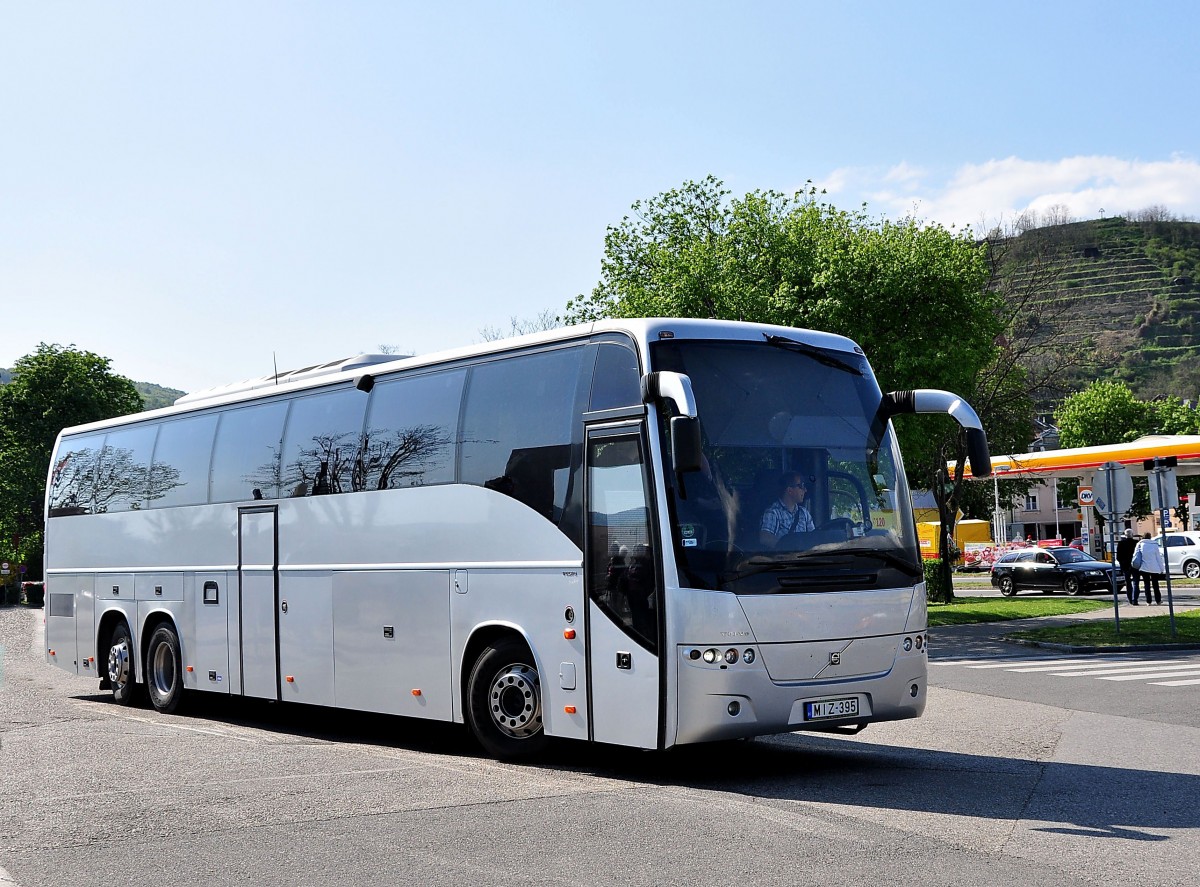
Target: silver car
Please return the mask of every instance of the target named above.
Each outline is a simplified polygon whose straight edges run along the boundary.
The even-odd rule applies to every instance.
[[[1181,574],[1190,579],[1200,578],[1200,532],[1172,532],[1166,534],[1166,546],[1168,569],[1173,574]]]

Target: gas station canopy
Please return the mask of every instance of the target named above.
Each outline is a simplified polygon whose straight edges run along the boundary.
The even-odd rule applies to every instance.
[[[1174,456],[1177,461],[1175,472],[1181,476],[1200,475],[1200,435],[1149,435],[1129,443],[1067,449],[1051,450],[992,457],[993,478],[1035,477],[1039,479],[1060,478],[1081,478],[1093,475],[1098,467],[1111,461],[1126,466],[1130,475],[1139,477],[1148,474],[1143,463],[1151,459]],[[964,466],[964,478],[973,480],[969,466]],[[952,473],[956,467],[951,463],[948,467]]]

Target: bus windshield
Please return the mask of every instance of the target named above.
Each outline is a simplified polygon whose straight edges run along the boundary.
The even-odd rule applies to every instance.
[[[680,585],[755,594],[859,590],[913,585],[922,575],[908,489],[894,436],[887,423],[876,419],[882,395],[865,358],[858,353],[825,349],[781,337],[768,337],[762,342],[663,340],[653,346],[654,369],[686,373],[691,379],[699,415],[704,455],[702,469],[677,476],[668,464],[666,475]],[[666,417],[660,426],[664,453],[670,453]]]

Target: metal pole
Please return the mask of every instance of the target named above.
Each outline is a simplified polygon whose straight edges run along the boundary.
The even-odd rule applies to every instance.
[[[1104,516],[1108,527],[1109,545],[1109,555],[1111,559],[1112,569],[1110,573],[1114,607],[1114,616],[1115,634],[1119,635],[1120,631],[1119,605],[1116,578],[1115,529],[1115,510],[1111,510]],[[1106,470],[1105,474],[1107,490],[1107,508],[1113,509],[1115,498],[1113,470]],[[1129,577],[1125,577],[1127,583]]]
[[[1172,638],[1176,637],[1176,629],[1174,615],[1171,576],[1168,558],[1165,515],[1169,513],[1163,494],[1162,477],[1163,468],[1156,466],[1154,472],[1156,485],[1158,494],[1157,498],[1160,509],[1159,515],[1160,521],[1160,545],[1166,576],[1166,580],[1170,625]]]

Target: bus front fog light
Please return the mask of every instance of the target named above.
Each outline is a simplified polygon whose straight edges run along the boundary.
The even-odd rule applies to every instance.
[[[916,638],[916,648],[918,651],[922,649],[924,644],[923,636],[919,635]]]
[[[715,663],[720,656],[719,651],[713,648],[709,648],[703,652],[703,660],[707,663]]]
[[[903,643],[903,648],[905,652],[910,652],[913,647],[913,639],[910,637],[905,637]]]
[[[740,712],[740,703],[735,700],[729,703],[727,707],[728,715],[736,717]]]
[[[911,697],[916,698],[919,693],[919,686],[916,684],[912,684],[909,691]]]
[[[701,655],[701,650],[693,648],[687,654],[690,660],[695,660],[700,659]]]
[[[746,664],[750,664],[755,661],[756,655],[753,648],[747,648],[742,655],[743,660]]]
[[[726,664],[733,664],[737,662],[739,657],[739,653],[736,649],[730,648],[725,652],[724,657]]]

